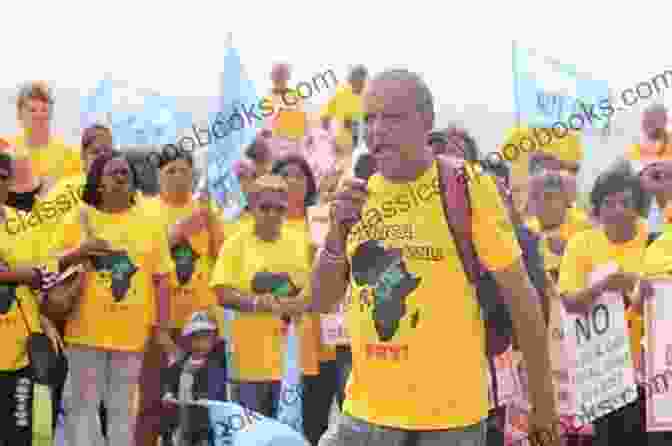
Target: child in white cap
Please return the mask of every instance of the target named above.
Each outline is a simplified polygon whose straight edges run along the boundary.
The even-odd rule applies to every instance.
[[[199,400],[228,401],[228,373],[226,363],[226,344],[219,340],[216,319],[206,311],[196,311],[182,329],[183,345],[187,349],[186,356],[164,371],[162,378],[163,399],[167,406],[166,421],[162,429],[164,436],[168,436],[179,426],[183,436],[189,437],[188,444],[198,444],[202,440],[207,442],[209,427],[207,410],[200,410],[195,406],[189,412],[188,420],[181,420],[176,410],[176,400],[181,403]]]

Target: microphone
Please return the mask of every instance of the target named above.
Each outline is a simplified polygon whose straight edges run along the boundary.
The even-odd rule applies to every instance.
[[[353,169],[355,177],[364,181],[368,181],[371,176],[375,173],[376,169],[376,165],[375,160],[371,154],[368,151],[361,154],[358,158]]]

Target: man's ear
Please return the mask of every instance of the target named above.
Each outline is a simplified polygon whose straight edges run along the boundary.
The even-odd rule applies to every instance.
[[[424,129],[427,135],[428,134],[433,130],[434,118],[434,113],[432,112],[423,112],[423,115]]]

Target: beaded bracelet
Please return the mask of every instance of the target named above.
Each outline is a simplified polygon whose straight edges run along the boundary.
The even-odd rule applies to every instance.
[[[344,263],[346,262],[346,258],[345,254],[336,254],[331,251],[326,245],[322,249],[321,255],[323,255],[326,261],[330,263]]]

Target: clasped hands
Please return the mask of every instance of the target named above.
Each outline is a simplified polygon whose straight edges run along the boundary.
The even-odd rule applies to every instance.
[[[303,314],[310,311],[309,305],[309,301],[304,288],[296,297],[279,297],[269,293],[259,294],[255,296],[255,311],[268,312],[298,321]]]

